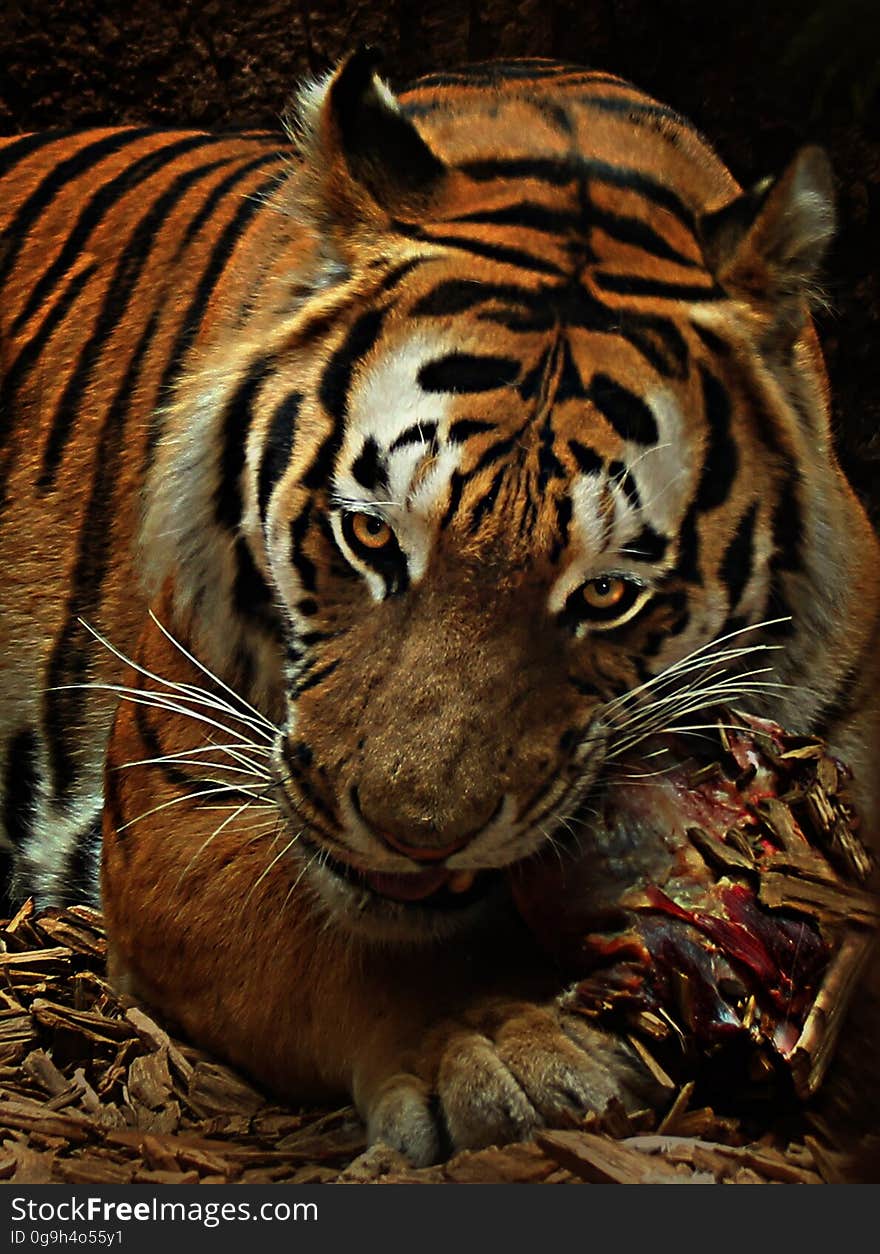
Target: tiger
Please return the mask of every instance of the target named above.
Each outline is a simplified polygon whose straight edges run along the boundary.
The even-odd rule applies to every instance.
[[[272,1091],[300,1101],[351,1098],[369,1134],[422,1164],[606,1109],[655,1101],[654,1080],[628,1042],[564,1011],[561,973],[539,952],[510,901],[510,869],[589,839],[589,804],[621,745],[724,699],[826,741],[851,766],[864,835],[876,841],[880,808],[880,553],[876,536],[833,451],[828,382],[810,310],[835,218],[832,170],[821,149],[801,148],[781,174],[744,191],[689,122],[615,75],[546,60],[482,63],[430,75],[395,95],[372,48],[360,48],[302,90],[285,132],[208,133],[137,126],[18,135],[1,147],[0,461],[2,850],[9,902],[93,900],[104,910],[114,984]]]

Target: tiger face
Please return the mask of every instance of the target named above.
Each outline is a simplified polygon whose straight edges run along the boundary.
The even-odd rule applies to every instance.
[[[402,285],[380,350],[365,355],[349,389],[347,430],[325,493],[308,499],[308,525],[280,486],[265,517],[273,577],[298,628],[288,676],[289,715],[278,767],[292,824],[307,825],[318,885],[361,925],[376,917],[419,928],[461,921],[493,885],[487,871],[508,866],[553,840],[579,838],[581,810],[602,769],[609,738],[625,736],[625,718],[615,727],[613,704],[698,647],[765,614],[774,546],[771,500],[779,469],[762,458],[763,447],[729,435],[728,392],[693,327],[680,330],[693,368],[646,388],[639,349],[627,339],[559,327],[527,336],[478,321],[448,338],[435,314],[413,335],[414,310],[460,277],[434,279],[428,265],[411,295]],[[701,516],[719,508],[742,520],[721,554],[699,544]],[[488,281],[473,288],[495,312],[502,311]],[[756,469],[736,490],[739,457]]]
[[[155,489],[153,515],[178,518],[209,651],[214,594],[214,652],[230,653],[225,605],[246,603],[250,622],[240,641],[282,727],[272,766],[280,805],[304,861],[302,874],[331,912],[353,930],[386,939],[436,936],[484,917],[506,869],[548,845],[579,841],[595,786],[613,776],[615,757],[653,731],[727,701],[771,714],[792,728],[813,729],[835,693],[840,662],[822,651],[854,589],[845,538],[827,519],[851,497],[828,447],[826,398],[804,298],[832,226],[829,175],[822,155],[805,149],[777,182],[740,196],[715,157],[618,120],[592,136],[590,111],[553,81],[560,121],[534,83],[494,100],[493,131],[480,149],[467,109],[485,123],[486,92],[449,100],[428,82],[401,105],[357,57],[307,101],[306,165],[297,203],[309,204],[318,245],[295,274],[301,305],[266,335],[246,324],[239,358],[201,374],[179,418],[213,423],[220,452],[204,471],[211,507]],[[521,117],[542,102],[544,134],[524,138]],[[778,648],[771,674],[759,649]]]

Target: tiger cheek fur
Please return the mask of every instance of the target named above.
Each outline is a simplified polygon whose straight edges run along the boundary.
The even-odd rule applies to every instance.
[[[615,78],[540,62],[428,77],[396,101],[363,51],[303,93],[294,144],[272,136],[214,136],[140,128],[12,139],[0,151],[4,218],[0,459],[0,545],[14,594],[0,600],[5,667],[0,670],[1,822],[10,852],[12,895],[58,902],[95,889],[99,854],[113,977],[261,1081],[297,1098],[350,1092],[377,1137],[426,1163],[451,1148],[514,1138],[617,1099],[640,1105],[656,1096],[627,1045],[559,1012],[557,976],[536,953],[504,894],[504,868],[547,844],[586,833],[590,789],[621,753],[670,719],[734,700],[802,732],[819,731],[855,769],[866,832],[877,836],[880,722],[880,556],[875,535],[834,459],[824,372],[807,303],[834,222],[828,162],[808,148],[777,178],[744,193],[684,120]]]

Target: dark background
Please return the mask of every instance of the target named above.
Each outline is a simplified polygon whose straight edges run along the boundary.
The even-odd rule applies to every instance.
[[[112,0],[94,4],[83,0],[0,0],[0,134],[50,126],[144,121],[212,127],[275,126],[302,75],[321,72],[360,40],[379,44],[386,52],[386,75],[396,87],[429,70],[494,56],[554,56],[621,74],[690,117],[711,140],[740,182],[748,183],[780,169],[802,142],[820,142],[832,157],[838,180],[840,231],[826,268],[827,307],[817,316],[832,376],[839,443],[846,470],[880,521],[880,0],[615,0],[253,0]]]

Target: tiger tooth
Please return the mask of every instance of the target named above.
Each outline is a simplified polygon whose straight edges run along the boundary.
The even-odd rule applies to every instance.
[[[457,871],[452,874],[448,881],[448,887],[451,892],[458,894],[466,892],[473,886],[476,878],[476,872],[472,871]]]

